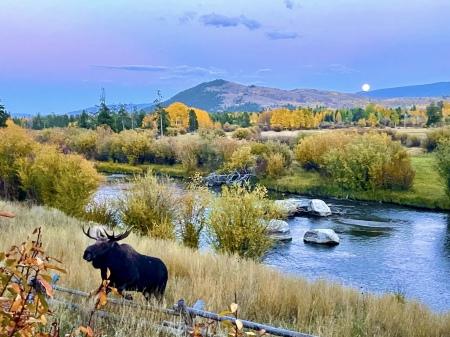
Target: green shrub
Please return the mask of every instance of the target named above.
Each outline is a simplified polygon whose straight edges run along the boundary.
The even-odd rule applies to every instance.
[[[39,144],[28,135],[26,130],[16,125],[9,121],[7,121],[7,127],[1,128],[0,129],[0,197],[10,200],[20,199],[20,184],[17,172],[17,165],[20,160],[31,156]]]
[[[182,243],[186,246],[191,248],[198,249],[200,244],[200,237],[206,223],[207,210],[212,196],[208,188],[201,184],[202,180],[201,176],[195,175],[186,187],[186,192],[178,199],[177,222],[178,226],[177,227]]]
[[[423,140],[421,145],[427,152],[431,152],[435,150],[440,142],[450,138],[450,127],[446,127],[442,128],[434,129],[426,134],[426,138]]]
[[[119,141],[121,145],[121,149],[123,153],[126,157],[129,164],[134,165],[139,163],[143,163],[145,158],[149,156],[150,151],[152,144],[153,132],[148,130],[144,130],[138,133],[136,130],[125,130],[119,133]]]
[[[220,162],[223,163],[230,161],[233,154],[241,145],[242,143],[236,139],[232,139],[224,137],[222,138],[218,138],[213,141],[213,148],[217,151],[218,155],[220,158]]]
[[[71,150],[79,154],[84,155],[88,159],[92,159],[96,157],[97,151],[97,145],[99,137],[98,133],[96,131],[83,129],[83,131],[78,133],[76,136],[72,136],[69,142]]]
[[[285,168],[285,160],[282,154],[280,153],[276,153],[268,156],[267,161],[267,165],[266,170],[268,179],[269,178],[276,178],[282,175]]]
[[[437,163],[436,168],[440,176],[445,187],[446,193],[450,199],[450,139],[448,139],[440,142],[436,150],[436,161]]]
[[[252,148],[252,153],[259,156],[268,157],[278,153],[282,155],[284,159],[286,167],[290,165],[292,161],[293,155],[289,145],[278,140],[269,140],[265,142],[251,142],[250,144]]]
[[[94,191],[96,191],[100,182],[105,179],[102,175],[98,174],[93,165],[81,156],[75,154],[65,155],[57,151],[54,147],[43,145],[36,151],[33,157],[29,157],[21,160],[18,166],[18,174],[21,184],[21,189],[27,194],[28,198],[42,204],[59,209],[69,215],[76,216],[82,215],[87,204]]]
[[[201,140],[195,139],[191,139],[189,140],[177,141],[176,152],[177,160],[182,163],[183,168],[186,173],[191,173],[198,169],[202,148],[202,144]]]
[[[269,231],[268,220],[279,218],[280,214],[278,209],[276,209],[272,201],[267,198],[267,190],[261,186],[257,186],[251,191],[248,185],[241,186],[237,184],[229,187],[223,186],[221,196],[216,196],[212,203],[210,211],[208,215],[208,226],[209,240],[215,250],[223,253],[236,254],[242,257],[258,260],[272,247],[273,242],[268,236]]]
[[[253,136],[253,135],[252,131],[248,128],[238,128],[233,132],[232,137],[240,140],[250,140]]]
[[[83,220],[105,225],[111,228],[117,227],[119,224],[119,218],[117,210],[114,206],[114,202],[108,201],[96,201],[92,200],[85,208],[83,213],[78,217]]]
[[[421,145],[421,139],[419,136],[415,135],[408,135],[407,139],[406,140],[406,144],[403,144],[407,147],[420,147]]]
[[[333,149],[337,149],[342,148],[347,145],[356,134],[355,133],[351,133],[339,131],[328,132],[312,136],[301,138],[299,143],[294,149],[294,153],[295,157],[299,163],[304,169],[320,171],[325,162],[324,157],[327,152]]]
[[[273,124],[270,126],[272,131],[279,132],[283,131],[284,127],[282,125],[278,124]]]
[[[176,142],[174,138],[170,137],[164,137],[158,139],[153,142],[151,149],[151,156],[153,157],[153,161],[158,164],[166,164],[173,165],[176,161]]]
[[[251,149],[250,145],[244,145],[234,151],[231,157],[229,162],[225,163],[226,165],[226,171],[231,172],[238,171],[242,173],[247,173],[252,171],[256,164],[256,156],[251,154]]]
[[[226,136],[225,131],[221,129],[212,129],[200,128],[199,130],[198,128],[198,133],[201,139],[209,141],[211,141],[218,138]]]
[[[387,134],[365,133],[363,135],[355,136],[351,140],[345,147],[332,149],[324,155],[323,169],[332,177],[332,181],[338,186],[347,190],[401,189],[407,189],[411,187],[413,182],[414,172],[411,166],[410,156],[398,141],[393,141]]]
[[[179,129],[175,127],[167,127],[165,135],[166,134],[168,136],[177,136],[179,131]]]
[[[133,226],[138,233],[156,238],[171,239],[175,239],[174,226],[177,205],[176,199],[170,185],[170,181],[166,176],[159,179],[150,171],[142,176],[136,176],[130,189],[125,191],[123,197],[119,198],[117,202],[117,206],[120,217],[126,226]]]

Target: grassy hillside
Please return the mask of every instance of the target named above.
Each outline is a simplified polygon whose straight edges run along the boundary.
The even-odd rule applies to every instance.
[[[174,242],[159,241],[131,234],[125,241],[135,247],[139,252],[159,257],[165,262],[169,270],[169,282],[162,306],[169,307],[182,298],[191,306],[198,298],[206,301],[205,310],[216,312],[226,309],[236,300],[239,305],[239,318],[325,337],[376,336],[416,337],[450,336],[450,316],[446,314],[434,314],[425,306],[417,302],[406,300],[399,294],[387,294],[380,296],[366,294],[324,281],[308,282],[303,278],[284,275],[268,267],[234,257],[202,253],[185,248]],[[88,291],[98,288],[100,281],[99,272],[82,259],[83,249],[94,242],[82,234],[81,227],[87,225],[55,210],[10,203],[0,201],[0,209],[17,214],[15,219],[0,218],[1,238],[0,251],[5,251],[14,243],[20,243],[38,226],[42,226],[44,249],[52,256],[62,260],[62,266],[68,271],[68,275],[62,275],[58,285]],[[167,336],[160,329],[143,324],[141,317],[159,324],[164,319],[173,319],[162,313],[137,311],[124,307],[115,310],[120,317],[118,321],[108,321],[96,318],[93,327],[96,331],[103,330],[109,335],[120,336]],[[93,303],[68,296],[62,296],[81,304],[80,310],[75,312],[62,307],[55,307],[55,315],[60,318],[62,333],[68,333],[79,325],[86,325]],[[143,297],[139,294],[133,294],[136,302],[143,303]],[[206,321],[197,317],[197,322]]]

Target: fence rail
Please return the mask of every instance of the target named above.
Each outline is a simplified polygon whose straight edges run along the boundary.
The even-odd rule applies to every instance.
[[[234,325],[236,321],[235,317],[225,316],[221,316],[217,313],[201,310],[204,303],[203,301],[198,301],[194,307],[187,307],[183,300],[179,300],[177,304],[174,305],[174,309],[161,308],[147,305],[140,305],[128,300],[120,300],[108,298],[108,302],[116,305],[118,304],[138,308],[163,312],[170,315],[178,315],[182,316],[185,322],[185,328],[192,329],[194,322],[194,318],[197,316],[220,322],[221,321],[231,321]],[[316,336],[279,328],[245,320],[239,319],[245,328],[257,331],[265,330],[267,334],[285,337],[318,337]],[[82,291],[63,287],[55,285],[52,285],[52,289],[80,296],[87,297],[91,294]],[[68,302],[64,302],[68,307],[79,308],[76,304]],[[109,313],[102,311],[99,317],[108,317]]]

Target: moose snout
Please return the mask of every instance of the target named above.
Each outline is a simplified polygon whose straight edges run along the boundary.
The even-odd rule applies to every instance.
[[[86,251],[85,251],[83,255],[83,259],[89,262],[93,260],[93,256],[90,252]]]

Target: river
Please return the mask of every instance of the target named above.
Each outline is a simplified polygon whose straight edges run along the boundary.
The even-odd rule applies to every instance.
[[[278,245],[262,262],[289,274],[300,275],[310,280],[321,278],[354,288],[364,293],[376,293],[399,292],[409,299],[416,299],[427,305],[435,312],[450,312],[450,215],[446,213],[429,211],[373,202],[361,202],[345,200],[324,200],[336,214],[326,218],[304,216],[288,219],[293,238],[292,242]],[[307,244],[303,243],[303,235],[308,229],[331,228],[340,236],[340,244],[336,246],[326,246]],[[118,186],[105,184],[98,191],[98,197],[116,194]],[[285,197],[303,198],[301,196],[289,195]],[[285,198],[278,194],[277,199]]]

